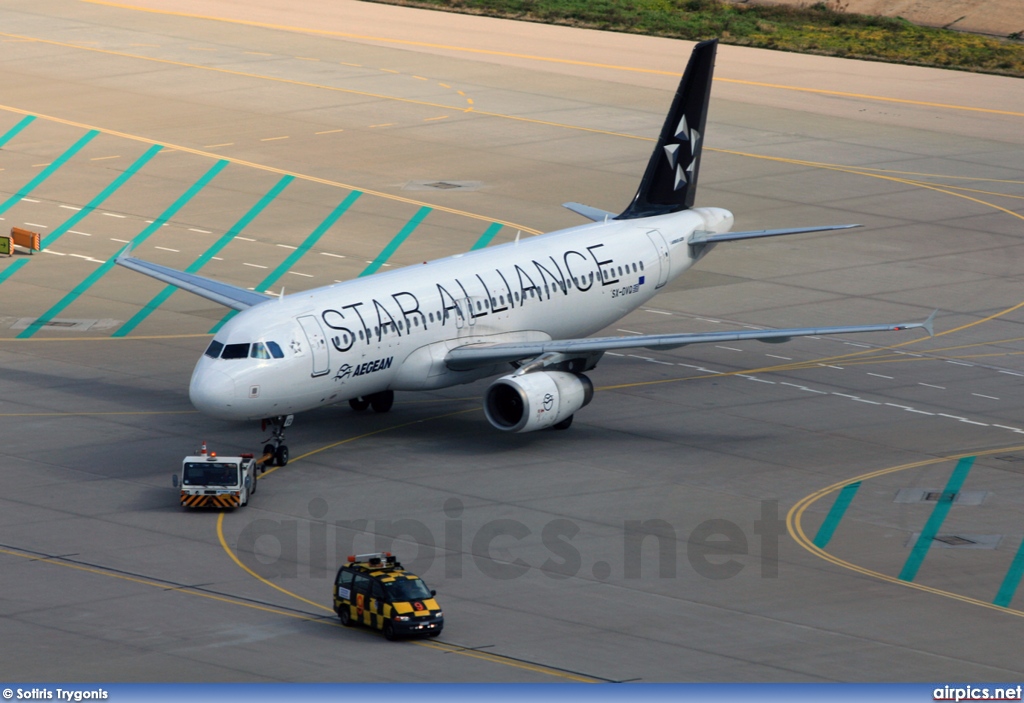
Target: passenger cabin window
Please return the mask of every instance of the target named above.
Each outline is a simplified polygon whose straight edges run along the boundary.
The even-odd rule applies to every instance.
[[[225,346],[221,356],[222,359],[237,359],[249,357],[250,343],[242,343],[240,344],[229,344]]]
[[[222,350],[224,346],[221,342],[215,340],[210,343],[206,351],[205,355],[215,359],[219,357]]]

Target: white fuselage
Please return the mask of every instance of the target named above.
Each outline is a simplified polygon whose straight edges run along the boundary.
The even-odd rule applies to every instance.
[[[733,225],[732,213],[718,208],[696,208],[656,217],[598,222],[295,294],[256,305],[235,315],[215,336],[211,349],[196,365],[190,385],[190,399],[201,412],[227,419],[260,419],[282,416],[386,390],[428,390],[464,383],[501,372],[507,365],[464,371],[449,370],[443,359],[457,346],[584,337],[598,331],[650,300],[662,286],[692,266],[711,247],[704,247],[696,257],[688,242],[694,230],[725,234]]]

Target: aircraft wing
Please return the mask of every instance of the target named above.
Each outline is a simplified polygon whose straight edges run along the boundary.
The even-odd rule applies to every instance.
[[[612,350],[637,348],[672,349],[692,344],[747,340],[757,340],[769,343],[783,343],[795,337],[905,330],[922,328],[933,336],[933,321],[937,310],[925,322],[809,328],[752,330],[629,336],[625,337],[603,337],[535,342],[467,345],[450,350],[445,361],[452,370],[464,370],[533,358],[546,353],[560,353],[568,355],[588,355]]]
[[[161,265],[135,258],[130,256],[131,251],[130,246],[117,257],[116,263],[124,267],[151,277],[239,311],[272,299],[267,295]]]

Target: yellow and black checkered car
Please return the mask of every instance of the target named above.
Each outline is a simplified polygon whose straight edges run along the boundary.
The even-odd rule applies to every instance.
[[[334,608],[343,625],[362,624],[382,631],[387,639],[392,640],[398,637],[415,635],[438,636],[444,627],[443,614],[434,597],[435,593],[417,576],[409,573],[387,552],[352,556],[337,572],[334,589]]]

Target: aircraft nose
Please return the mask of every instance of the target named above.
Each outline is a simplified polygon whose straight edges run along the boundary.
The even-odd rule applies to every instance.
[[[189,391],[189,396],[192,403],[200,412],[217,417],[232,418],[236,400],[235,389],[235,380],[219,370],[206,367],[196,369],[191,380]]]

